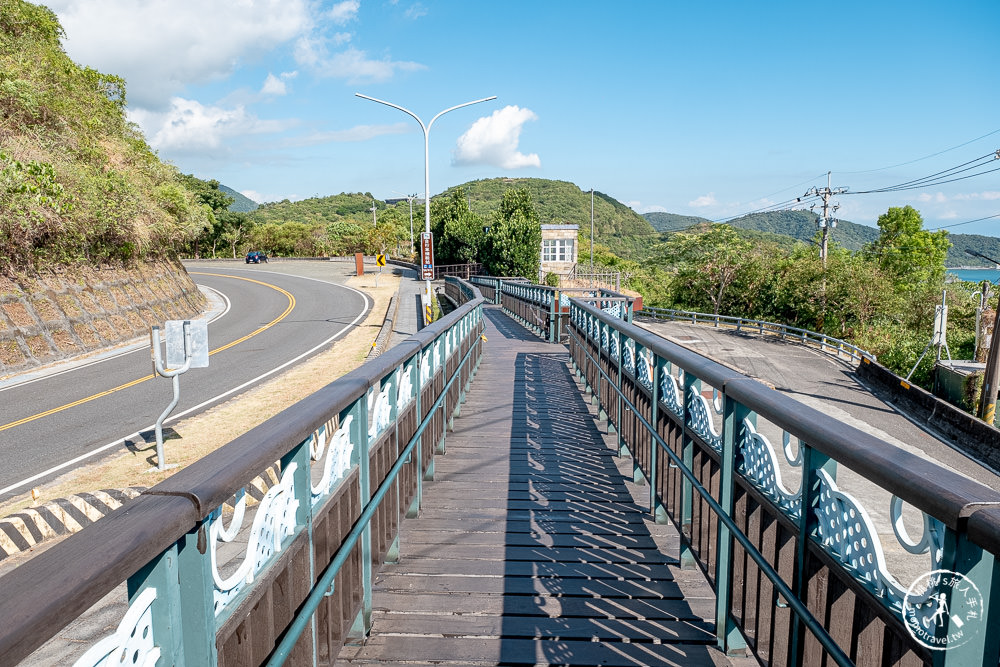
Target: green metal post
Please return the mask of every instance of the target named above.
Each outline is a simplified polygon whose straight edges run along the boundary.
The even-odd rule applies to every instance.
[[[981,618],[973,619],[967,614],[969,610],[962,598],[974,596],[967,590],[969,586],[956,585],[940,586],[939,590],[946,594],[947,609],[952,613],[945,614],[944,623],[937,631],[936,638],[950,638],[964,631],[971,635],[967,641],[954,641],[944,650],[932,651],[932,667],[961,667],[967,665],[992,665],[1000,652],[1000,634],[996,630],[1000,624],[1000,566],[994,556],[968,540],[964,532],[958,533],[947,528],[944,555],[940,568],[964,575],[977,588],[982,598],[982,608],[979,612]]]
[[[817,471],[823,470],[835,481],[838,467],[836,461],[799,440],[799,444],[802,463],[801,500],[796,547],[795,577],[792,586],[797,597],[801,600],[807,599],[806,563],[809,543],[818,530],[818,519],[816,513],[820,503],[820,483]],[[801,663],[804,648],[805,626],[796,615],[792,620],[793,624],[790,645],[790,655]]]
[[[692,483],[686,476],[682,476],[682,485],[680,502],[681,534],[680,564],[682,569],[696,567],[696,559],[691,547],[694,495],[694,489]],[[690,420],[688,406],[689,396],[694,392],[700,392],[701,383],[699,379],[690,373],[685,371],[681,400],[682,411],[681,418],[684,426],[682,432],[682,452],[683,464],[688,471],[693,471],[694,445],[690,430]]]
[[[732,584],[733,541],[731,531],[725,523],[719,520],[717,529],[716,586],[716,635],[719,648],[729,656],[746,649],[746,644],[737,626],[729,612],[733,593]],[[749,410],[728,396],[724,396],[724,416],[722,440],[721,472],[719,504],[727,516],[732,516],[734,506],[735,470],[739,459],[737,452],[739,440],[743,430],[743,420],[750,414]]]
[[[657,524],[668,524],[669,518],[666,509],[657,491],[659,478],[659,445],[655,436],[659,426],[659,416],[660,388],[659,379],[664,371],[665,361],[654,355],[652,367],[651,390],[651,408],[650,423],[655,431],[650,437],[650,471],[649,475],[650,497],[650,511]]]
[[[361,536],[362,582],[362,607],[348,634],[348,643],[355,644],[364,641],[372,627],[372,597],[373,575],[371,527],[369,522],[365,527]],[[361,444],[356,449],[358,455],[360,494],[361,507],[365,508],[371,499],[370,464],[370,443],[368,431],[367,393],[356,400],[350,411],[354,416],[351,426],[351,441]]]

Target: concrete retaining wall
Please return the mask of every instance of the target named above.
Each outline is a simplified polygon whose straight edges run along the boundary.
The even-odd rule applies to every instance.
[[[863,359],[857,370],[858,377],[874,391],[886,397],[914,420],[929,427],[946,437],[950,442],[973,458],[985,463],[995,470],[1000,470],[1000,431],[921,388],[910,384],[884,367],[867,359]]]
[[[179,261],[161,260],[129,269],[81,267],[40,275],[14,278],[0,277],[0,377],[77,355],[110,347],[147,334],[151,325],[160,324],[166,320],[192,317],[204,309],[205,300]]]

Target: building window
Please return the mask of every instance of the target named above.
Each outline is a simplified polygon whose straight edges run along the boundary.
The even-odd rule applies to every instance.
[[[574,239],[556,239],[554,240],[543,240],[542,245],[542,262],[573,262],[573,257]]]

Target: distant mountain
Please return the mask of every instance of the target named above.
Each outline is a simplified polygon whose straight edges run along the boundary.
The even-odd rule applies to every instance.
[[[227,186],[220,184],[218,189],[234,199],[234,203],[229,206],[228,210],[236,212],[250,212],[256,210],[260,204],[250,199],[241,193]]]
[[[709,219],[695,216],[691,216],[662,212],[651,212],[643,215],[657,231],[664,232],[679,231],[704,223],[712,223]]]
[[[736,228],[775,235],[781,235],[805,242],[813,241],[818,231],[816,214],[808,211],[775,211],[777,212],[758,213],[731,220],[727,223]],[[952,245],[946,257],[946,265],[950,267],[967,266],[991,266],[988,262],[968,254],[965,250],[973,250],[1000,260],[1000,238],[978,235],[948,234]],[[849,250],[857,251],[878,239],[880,232],[878,228],[839,219],[830,236],[832,241]],[[697,217],[655,212],[643,215],[658,231],[677,231],[709,220]]]

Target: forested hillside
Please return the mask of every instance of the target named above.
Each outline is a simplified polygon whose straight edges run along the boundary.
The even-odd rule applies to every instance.
[[[818,230],[815,212],[797,210],[756,213],[731,220],[726,223],[735,228],[787,236],[806,242],[816,238]],[[969,266],[988,266],[988,262],[968,254],[965,250],[972,250],[1000,260],[1000,238],[980,235],[948,234],[952,245],[947,254],[946,263],[948,267]],[[843,220],[838,220],[837,225],[831,232],[831,241],[846,249],[856,251],[874,242],[879,237],[879,228]],[[658,231],[679,231],[700,223],[708,223],[707,219],[668,213],[654,212],[643,215]]]
[[[63,31],[54,13],[44,7],[17,0],[0,0],[0,271],[8,272],[80,263],[124,263],[172,253],[173,246],[207,224],[211,213],[178,183],[176,169],[160,161],[124,113],[126,94],[124,79],[72,63],[61,47]]]
[[[579,239],[590,243],[591,199],[590,190],[582,190],[575,184],[564,181],[530,178],[496,178],[472,181],[458,186],[463,189],[471,201],[470,210],[484,217],[498,205],[505,191],[514,188],[525,188],[529,192],[542,224],[555,224],[566,223],[579,225]],[[594,192],[594,216],[595,242],[606,246],[619,255],[638,259],[648,256],[648,247],[659,240],[659,236],[647,220],[614,198],[599,192]]]
[[[218,189],[235,200],[228,208],[229,211],[236,212],[250,212],[255,210],[259,207],[258,203],[250,199],[241,193],[227,186],[221,184]]]

